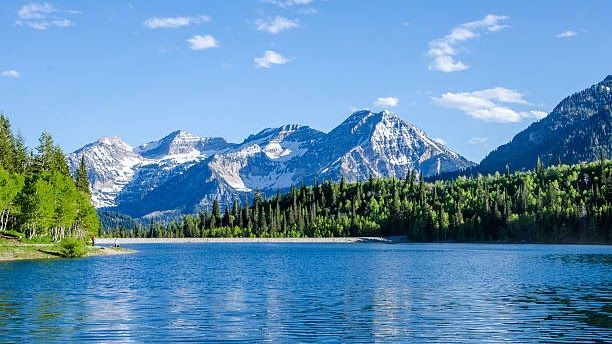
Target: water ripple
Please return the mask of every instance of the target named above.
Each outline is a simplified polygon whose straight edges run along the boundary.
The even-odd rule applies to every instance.
[[[603,246],[479,245],[285,244],[180,244],[135,246],[138,254],[67,260],[0,263],[0,342],[149,342],[162,341],[185,342],[217,341],[232,342],[482,342],[612,342],[612,248]]]

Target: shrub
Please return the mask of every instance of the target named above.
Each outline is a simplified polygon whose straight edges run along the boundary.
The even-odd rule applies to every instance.
[[[67,237],[63,239],[59,242],[60,250],[60,254],[66,257],[70,258],[81,257],[86,254],[86,249],[84,241],[76,238],[71,237]]]

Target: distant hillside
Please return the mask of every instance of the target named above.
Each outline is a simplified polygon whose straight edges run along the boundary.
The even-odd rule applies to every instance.
[[[519,133],[508,143],[499,147],[487,155],[478,166],[477,170],[484,173],[505,170],[507,164],[511,171],[534,168],[538,155],[545,165],[556,164],[560,161],[565,164],[572,164],[594,160],[598,158],[602,150],[612,153],[612,76],[608,76],[601,82],[568,97],[561,101],[548,116],[533,124],[523,131]]]

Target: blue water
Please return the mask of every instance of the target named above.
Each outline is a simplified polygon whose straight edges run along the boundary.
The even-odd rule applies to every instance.
[[[65,260],[28,261],[0,263],[0,341],[13,342],[121,341],[126,342],[180,341],[359,342],[526,342],[541,341],[578,342],[612,341],[612,246],[424,244],[151,244],[131,246],[138,254]]]

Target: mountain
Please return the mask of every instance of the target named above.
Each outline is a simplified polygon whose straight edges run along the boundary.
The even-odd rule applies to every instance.
[[[81,156],[85,157],[87,167],[92,191],[92,197],[94,204],[97,208],[115,206],[114,200],[124,188],[133,178],[135,173],[136,167],[142,165],[146,160],[142,157],[130,146],[119,138],[115,137],[102,137],[97,141],[87,145],[67,156],[69,166],[73,172],[77,169]]]
[[[371,175],[378,176],[405,176],[410,169],[417,169],[427,176],[438,174],[442,172],[461,170],[472,165],[469,161],[437,142],[431,139],[420,129],[411,124],[404,121],[396,115],[386,111],[375,113],[368,111],[361,111],[353,114],[345,121],[328,134],[325,146],[320,146],[320,150],[315,153],[331,163],[325,165],[321,171],[322,176],[326,179],[336,180],[343,176],[352,181],[363,180]]]
[[[182,130],[178,130],[170,134],[158,141],[150,142],[139,147],[135,150],[143,157],[153,159],[172,160],[185,162],[198,159],[204,157],[223,152],[233,147],[233,145],[228,143],[222,138],[217,137],[209,138],[201,138]]]
[[[572,164],[597,159],[603,150],[609,153],[612,152],[612,74],[602,81],[561,101],[548,116],[532,124],[526,129],[519,133],[508,143],[501,146],[485,157],[475,170],[485,173],[505,170],[506,163],[511,170],[533,169],[538,156],[545,165],[556,164],[560,161],[566,164]]]
[[[390,176],[403,177],[413,169],[427,176],[469,168],[473,163],[428,137],[423,131],[389,111],[375,112],[365,110],[353,113],[345,121],[328,133],[295,124],[266,129],[248,137],[240,144],[229,143],[221,138],[202,138],[184,131],[176,131],[159,140],[136,147],[130,146],[117,137],[103,138],[76,151],[68,156],[69,165],[74,170],[83,156],[88,168],[95,206],[136,217],[169,216],[196,211],[210,206],[215,199],[226,205],[234,199],[248,197],[258,190],[266,194],[289,189],[292,185],[311,184],[318,180],[338,180],[343,177],[350,181],[364,180],[372,176]]]

